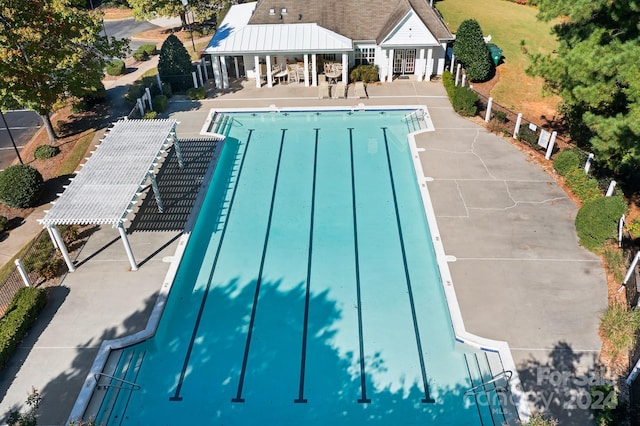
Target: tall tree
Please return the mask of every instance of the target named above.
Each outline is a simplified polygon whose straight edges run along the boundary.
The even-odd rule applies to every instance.
[[[109,39],[101,35],[101,18],[98,12],[85,11],[83,0],[0,0],[0,107],[11,108],[29,108],[41,115],[51,142],[55,141],[56,134],[50,120],[50,114],[59,103],[69,96],[80,97],[99,89],[108,58],[123,57],[128,49],[128,42]]]
[[[453,52],[455,56],[464,66],[466,73],[470,80],[476,82],[485,81],[489,79],[493,73],[494,67],[489,50],[483,36],[482,30],[478,22],[474,19],[467,19],[461,23],[456,33],[456,37],[453,48]]]
[[[591,149],[599,162],[629,182],[640,175],[640,25],[640,0],[613,1],[609,0],[539,0],[539,19],[547,21],[556,18],[562,18],[552,29],[559,41],[559,46],[554,53],[546,55],[531,55],[532,62],[528,72],[545,78],[546,88],[562,97],[561,109],[569,123],[572,136],[578,143]]]
[[[170,83],[174,91],[183,91],[191,86],[192,79],[191,75],[193,68],[192,62],[188,52],[181,41],[172,33],[164,42],[159,53],[158,72],[162,80]]]

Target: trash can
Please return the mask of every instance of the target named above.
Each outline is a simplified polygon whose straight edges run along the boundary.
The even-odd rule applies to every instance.
[[[491,57],[496,67],[499,63],[502,57],[502,55],[503,51],[497,45],[493,43],[488,43],[487,46],[489,50],[490,54]]]

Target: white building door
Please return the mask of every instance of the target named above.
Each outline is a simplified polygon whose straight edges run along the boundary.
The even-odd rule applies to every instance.
[[[414,74],[415,70],[416,49],[395,49],[394,52],[394,66],[393,73],[397,75]]]

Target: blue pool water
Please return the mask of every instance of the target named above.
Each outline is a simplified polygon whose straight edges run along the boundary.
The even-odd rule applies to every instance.
[[[139,390],[111,390],[101,409],[97,423],[133,425],[173,425],[186,423],[220,425],[306,425],[403,424],[464,425],[499,424],[503,418],[476,398],[462,393],[491,376],[485,354],[455,341],[428,226],[407,143],[407,125],[402,119],[406,111],[336,112],[236,113],[203,205],[190,238],[155,337],[121,352],[116,376],[139,385]]]

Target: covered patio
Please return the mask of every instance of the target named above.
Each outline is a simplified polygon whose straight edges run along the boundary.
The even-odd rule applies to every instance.
[[[75,268],[57,226],[66,225],[109,224],[118,229],[122,241],[132,270],[138,269],[125,229],[125,222],[149,181],[153,190],[159,213],[163,213],[163,205],[155,175],[164,158],[165,153],[173,144],[180,168],[184,166],[176,132],[177,121],[172,119],[154,120],[124,120],[116,122],[91,156],[65,190],[53,204],[53,206],[39,222],[47,229],[55,247],[59,249],[70,271],[74,272]]]

